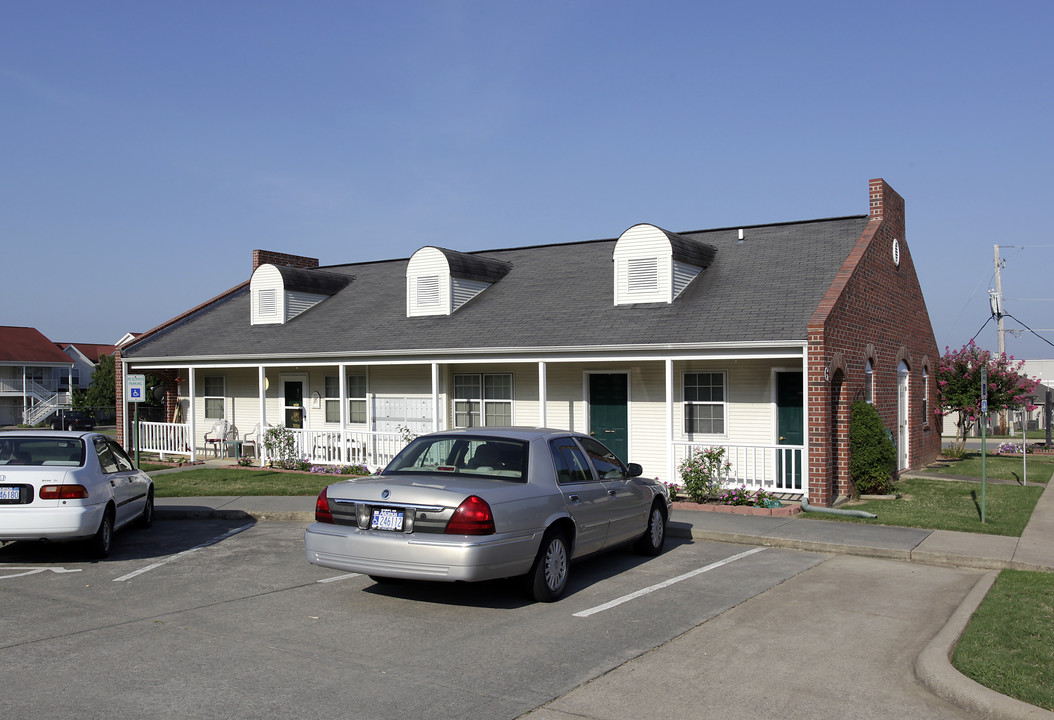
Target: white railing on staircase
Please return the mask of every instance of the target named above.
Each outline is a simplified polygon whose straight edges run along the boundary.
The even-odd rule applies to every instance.
[[[35,425],[43,421],[50,415],[61,409],[68,409],[70,406],[70,393],[66,392],[56,392],[41,400],[25,410],[23,414],[23,422],[27,425]]]

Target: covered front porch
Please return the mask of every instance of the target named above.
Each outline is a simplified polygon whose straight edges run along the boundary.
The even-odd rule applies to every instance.
[[[197,363],[190,365],[124,363],[124,372],[149,373],[161,379],[169,422],[139,424],[139,450],[170,457],[252,456],[252,462],[264,466],[276,455],[264,443],[267,428],[281,426],[289,431],[296,459],[315,465],[364,465],[371,470],[381,469],[416,435],[450,428],[511,425],[552,427],[593,434],[626,460],[641,464],[646,475],[667,482],[679,482],[678,465],[697,450],[720,446],[725,452],[727,485],[781,492],[807,493],[809,486],[804,346],[731,348],[629,356],[568,353],[538,357],[421,358],[393,360],[374,358],[343,362]],[[123,438],[133,438],[130,405],[123,414]]]

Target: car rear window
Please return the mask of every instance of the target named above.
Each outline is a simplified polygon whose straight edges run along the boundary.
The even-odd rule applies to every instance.
[[[15,466],[55,466],[78,467],[84,465],[84,444],[80,438],[43,438],[23,437],[13,438],[0,438],[0,465]]]
[[[465,436],[447,437],[437,436],[417,438],[401,451],[385,470],[386,474],[403,473],[454,474],[468,476],[478,476],[525,482],[527,477],[528,442],[504,438]]]

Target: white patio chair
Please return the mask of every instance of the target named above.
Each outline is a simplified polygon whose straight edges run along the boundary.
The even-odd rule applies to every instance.
[[[214,423],[211,429],[205,435],[206,451],[211,448],[217,458],[224,446],[223,444],[227,438],[229,425],[225,420],[221,420]]]

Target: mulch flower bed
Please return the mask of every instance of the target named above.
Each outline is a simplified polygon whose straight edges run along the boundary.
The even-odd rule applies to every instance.
[[[778,507],[771,508],[742,505],[728,505],[713,503],[698,503],[683,501],[676,501],[672,503],[672,509],[717,512],[764,516],[788,516],[802,512],[799,503],[791,503]]]

